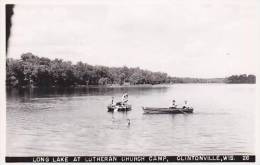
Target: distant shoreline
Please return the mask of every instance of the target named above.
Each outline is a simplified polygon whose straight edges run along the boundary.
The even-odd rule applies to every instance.
[[[51,60],[47,58],[35,56],[31,53],[26,53],[21,55],[21,60],[16,60],[11,58],[7,58],[6,63],[6,86],[14,88],[32,88],[61,87],[89,87],[93,86],[106,87],[134,87],[139,86],[143,87],[155,85],[166,84],[168,85],[173,84],[206,83],[219,83],[242,84],[253,84],[257,81],[255,75],[249,74],[232,75],[224,78],[200,78],[178,77],[169,76],[167,73],[161,72],[154,72],[142,69],[138,67],[134,68],[126,67],[127,66],[119,67],[95,66],[80,62],[74,64],[70,61],[64,61],[60,59]]]
[[[83,85],[65,86],[67,87],[60,86],[42,87],[34,86],[30,86],[14,87],[6,86],[7,89],[77,89],[94,88],[150,88],[167,87],[177,85],[210,85],[217,84],[234,85],[243,85],[241,84],[248,85],[253,85],[256,83],[172,83],[170,84],[154,84],[156,85],[148,84],[128,85],[116,85],[118,84],[110,85]]]

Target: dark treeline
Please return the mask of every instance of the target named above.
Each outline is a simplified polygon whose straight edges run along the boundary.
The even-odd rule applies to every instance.
[[[158,72],[152,72],[147,70],[143,70],[139,68],[117,67],[93,66],[85,63],[79,62],[74,65],[69,61],[65,61],[58,59],[51,60],[47,58],[41,57],[36,56],[31,53],[26,53],[21,55],[21,59],[19,60],[8,58],[6,65],[6,85],[12,87],[33,87],[31,86],[40,87],[64,87],[84,85],[98,85],[117,84],[121,85],[126,84],[156,84],[167,83],[168,77],[166,73]]]
[[[171,77],[169,78],[171,83],[227,83],[234,84],[238,83],[245,84],[255,84],[256,82],[256,76],[254,75],[240,74],[242,75],[234,75],[224,78],[192,78],[186,77],[188,78]]]
[[[225,83],[225,78],[197,78],[181,77],[183,78],[177,77],[170,77],[169,79],[171,80],[168,80],[172,83]]]
[[[110,85],[114,84],[123,85],[151,84],[174,83],[255,83],[255,75],[235,75],[225,78],[213,78],[209,79],[195,78],[189,78],[169,77],[166,73],[158,72],[153,72],[146,70],[140,69],[139,67],[135,68],[121,67],[117,67],[95,66],[80,62],[76,64],[72,64],[72,62],[59,59],[50,60],[50,59],[44,57],[40,57],[36,56],[31,53],[26,53],[21,55],[21,59],[17,60],[17,59],[8,58],[6,62],[6,85],[9,87],[68,87],[75,86],[98,85]]]
[[[226,83],[240,83],[255,84],[256,82],[256,76],[254,75],[250,75],[242,74],[240,75],[233,75],[231,76],[226,78]]]

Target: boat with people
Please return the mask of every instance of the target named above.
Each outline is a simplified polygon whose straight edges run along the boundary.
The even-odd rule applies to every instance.
[[[132,108],[132,106],[126,102],[128,102],[128,94],[126,93],[124,93],[122,97],[122,100],[120,102],[116,102],[114,105],[114,97],[112,97],[112,101],[111,104],[110,104],[107,106],[108,112],[113,112],[114,110],[121,111],[130,111]]]
[[[114,110],[121,111],[129,111],[133,108],[132,107],[130,104],[122,104],[121,102],[117,102],[115,105],[111,104],[107,106],[108,112],[113,112]]]
[[[193,113],[193,108],[187,105],[187,101],[183,102],[186,104],[184,106],[180,107],[179,107],[175,104],[175,100],[172,101],[172,105],[173,106],[164,108],[154,107],[142,107],[142,108],[144,112],[144,113],[157,114],[181,114],[179,113],[186,114]]]
[[[155,114],[180,114],[180,113],[184,114],[189,113],[193,113],[193,108],[189,107],[184,108],[182,107],[183,108],[170,107],[166,108],[150,107],[142,107],[144,112],[144,113]]]

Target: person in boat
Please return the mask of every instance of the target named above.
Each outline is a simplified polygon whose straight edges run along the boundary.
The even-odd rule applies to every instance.
[[[177,108],[176,101],[174,100],[172,100],[172,104],[171,108]]]
[[[189,108],[188,103],[187,105],[187,100],[185,100],[184,103],[183,109]]]
[[[123,105],[127,104],[128,100],[128,94],[126,93],[124,93],[122,97],[122,103]]]

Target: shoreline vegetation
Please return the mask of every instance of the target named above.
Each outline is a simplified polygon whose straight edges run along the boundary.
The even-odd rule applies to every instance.
[[[217,83],[240,84],[256,84],[256,79],[255,75],[248,75],[244,74],[238,75],[233,75],[223,78],[200,78],[178,77],[172,77],[167,75],[167,73],[159,72],[154,72],[147,70],[141,69],[138,67],[133,68],[124,66],[122,67],[109,67],[97,65],[95,66],[80,62],[73,64],[69,61],[64,61],[61,59],[57,59],[51,60],[44,57],[39,57],[30,53],[25,53],[21,55],[21,59],[17,59],[7,58],[6,63],[6,84],[7,88],[31,88],[66,87],[95,87],[99,86],[106,87],[124,87],[139,86],[143,87],[162,84],[166,85],[183,83]]]

